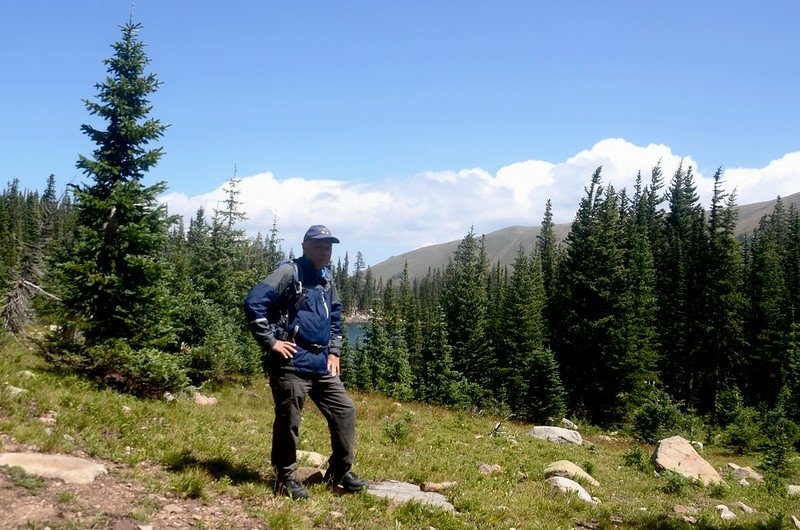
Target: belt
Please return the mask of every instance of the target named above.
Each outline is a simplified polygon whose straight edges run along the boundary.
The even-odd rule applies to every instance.
[[[323,353],[329,347],[326,345],[321,345],[309,342],[305,340],[300,337],[294,337],[294,341],[297,345],[310,352],[315,353]]]

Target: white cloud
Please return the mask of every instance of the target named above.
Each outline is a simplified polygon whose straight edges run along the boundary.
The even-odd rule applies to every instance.
[[[343,242],[336,255],[362,251],[367,264],[375,264],[390,256],[427,245],[461,239],[472,225],[478,234],[513,225],[539,225],[547,198],[551,199],[555,222],[570,222],[592,174],[598,166],[602,166],[603,184],[632,190],[639,171],[648,184],[652,167],[660,163],[666,186],[679,165],[694,168],[695,181],[703,205],[708,205],[713,185],[713,176],[698,173],[696,163],[690,156],[676,154],[665,144],[638,146],[623,139],[613,138],[603,140],[562,162],[534,160],[519,161],[500,168],[495,175],[481,168],[419,173],[406,178],[367,183],[330,180],[312,180],[296,177],[279,180],[271,172],[241,178],[239,199],[248,218],[243,227],[251,234],[268,232],[276,215],[285,250],[292,248],[298,253],[301,236],[310,224],[325,223]],[[771,162],[763,168],[736,168],[725,171],[725,190],[738,189],[738,203],[756,202],[800,192],[800,151]],[[220,208],[225,196],[224,183],[213,191],[193,196],[173,192],[163,197],[171,212],[191,218],[202,205],[210,216],[215,208]]]

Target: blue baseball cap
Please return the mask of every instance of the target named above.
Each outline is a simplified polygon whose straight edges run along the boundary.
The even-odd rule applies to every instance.
[[[304,237],[303,242],[310,240],[317,240],[328,241],[332,243],[340,243],[339,239],[333,236],[329,229],[323,225],[312,225],[306,232]]]

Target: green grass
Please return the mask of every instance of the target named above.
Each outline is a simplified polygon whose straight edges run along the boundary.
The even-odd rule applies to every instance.
[[[67,453],[79,451],[124,465],[123,475],[145,483],[153,491],[169,491],[181,497],[201,499],[223,494],[242,499],[250,513],[272,528],[515,528],[570,529],[583,522],[597,528],[689,528],[672,516],[674,504],[698,507],[698,528],[782,528],[789,528],[788,516],[800,516],[800,501],[772,493],[763,484],[744,488],[728,475],[725,486],[706,488],[665,475],[656,477],[647,462],[653,447],[622,438],[613,442],[596,441],[594,448],[551,444],[526,435],[531,426],[505,421],[501,436],[487,436],[501,419],[419,404],[401,404],[374,394],[354,393],[358,432],[356,473],[369,480],[457,482],[445,495],[457,507],[457,515],[419,504],[396,505],[365,494],[339,496],[318,485],[310,485],[311,499],[300,503],[271,495],[272,472],[269,462],[272,404],[269,388],[263,377],[210,391],[219,400],[216,406],[198,406],[186,395],[172,402],[140,399],[104,389],[76,377],[53,374],[24,346],[6,343],[0,352],[0,380],[27,391],[14,397],[0,389],[0,431],[43,450]],[[551,462],[564,459],[580,465],[602,484],[587,490],[603,502],[594,506],[552,491],[544,483],[543,469]],[[330,443],[325,420],[309,401],[305,412],[300,449],[328,453]],[[707,444],[703,456],[720,470],[728,461],[754,467],[756,457],[733,455]],[[734,525],[720,520],[713,506],[724,502],[740,516]],[[57,412],[57,425],[50,434],[38,419],[48,409]],[[4,468],[0,472],[11,473],[17,485],[35,491],[37,483]],[[501,473],[483,476],[477,468],[483,463],[501,465]],[[747,516],[733,506],[740,500],[758,511]],[[590,440],[601,431],[588,427],[582,430]],[[31,370],[37,377],[25,379],[21,370]],[[144,519],[151,508],[143,506],[140,517]],[[788,482],[800,483],[797,474]]]

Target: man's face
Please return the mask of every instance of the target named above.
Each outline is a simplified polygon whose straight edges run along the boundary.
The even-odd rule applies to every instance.
[[[329,241],[311,239],[302,243],[303,255],[311,261],[318,271],[330,263],[332,254],[332,243]]]

